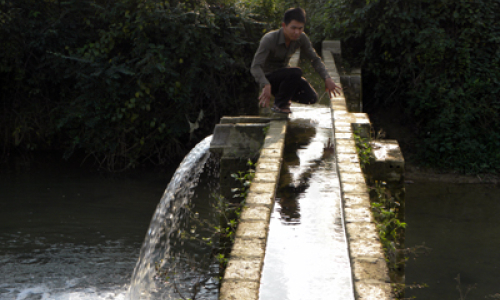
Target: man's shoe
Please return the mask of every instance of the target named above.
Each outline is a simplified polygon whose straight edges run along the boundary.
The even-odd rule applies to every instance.
[[[275,105],[275,106],[272,107],[271,110],[276,113],[290,114],[291,113],[290,109],[285,107],[286,108],[280,108]]]

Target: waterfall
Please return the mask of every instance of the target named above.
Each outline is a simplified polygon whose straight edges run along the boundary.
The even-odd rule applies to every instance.
[[[192,285],[198,284],[193,282],[193,278],[197,278],[196,270],[187,262],[185,257],[179,258],[172,254],[183,250],[176,249],[176,247],[190,247],[195,250],[200,248],[199,240],[194,242],[190,239],[184,239],[186,231],[194,232],[193,226],[185,215],[190,213],[189,208],[194,192],[204,167],[210,155],[209,146],[213,136],[209,136],[195,146],[180,164],[165,191],[152,218],[151,223],[140,251],[140,255],[135,267],[131,280],[129,295],[129,300],[150,299],[168,299],[173,292],[180,293],[181,286],[175,280],[169,287],[165,287],[170,275],[166,272],[160,276],[158,270],[171,269],[174,263],[188,265],[181,270],[170,271],[177,276],[182,278],[180,280],[192,286],[185,289],[193,289]],[[206,256],[201,258],[199,254],[193,254],[199,260],[207,260]],[[172,241],[178,238],[177,242]]]

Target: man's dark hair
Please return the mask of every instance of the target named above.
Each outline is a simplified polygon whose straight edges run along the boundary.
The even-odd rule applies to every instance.
[[[306,21],[306,14],[303,8],[298,7],[296,8],[291,8],[287,10],[284,14],[283,22],[287,25],[293,20],[294,20],[301,23],[305,23]]]

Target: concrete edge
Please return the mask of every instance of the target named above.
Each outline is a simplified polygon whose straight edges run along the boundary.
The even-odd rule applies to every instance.
[[[268,131],[266,135],[264,145],[257,163],[255,178],[251,184],[246,200],[246,204],[242,211],[240,222],[237,229],[235,240],[222,282],[219,296],[219,300],[258,300],[259,296],[260,281],[264,259],[271,213],[273,208],[277,184],[278,185],[284,147],[284,142],[287,126],[287,120],[272,120]]]
[[[379,239],[376,224],[373,219],[367,185],[359,163],[359,158],[355,148],[355,141],[352,133],[356,130],[369,124],[369,119],[365,114],[353,113],[348,112],[344,93],[331,99],[332,121],[334,132],[338,173],[341,184],[342,213],[352,272],[352,282],[354,294],[356,300],[370,299],[375,300],[384,300],[395,299],[392,290],[387,266],[382,245]],[[332,53],[340,46],[332,41],[323,41],[322,55],[329,74],[333,78],[339,78]],[[335,50],[331,46],[335,44]]]

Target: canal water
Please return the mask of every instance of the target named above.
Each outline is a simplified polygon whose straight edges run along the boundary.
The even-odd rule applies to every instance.
[[[327,146],[332,137],[331,110],[327,107],[316,105],[307,107],[293,104],[287,131],[283,162],[274,210],[271,217],[260,290],[260,300],[346,299],[354,299],[351,278],[351,273],[341,209],[340,186],[333,153]]]
[[[0,300],[81,299],[126,299],[132,275],[153,214],[176,168],[166,171],[139,171],[110,175],[88,170],[62,163],[54,162],[28,164],[22,163],[1,166],[0,172]]]
[[[500,299],[500,186],[488,184],[459,184],[421,181],[406,185],[406,221],[408,225],[406,231],[406,247],[414,247],[423,244],[430,249],[426,255],[422,252],[417,258],[412,258],[407,262],[405,271],[407,284],[425,284],[429,287],[406,289],[406,297],[414,296],[418,299],[432,300],[455,299]],[[466,288],[475,286],[465,297]],[[460,285],[456,279],[459,273]]]

